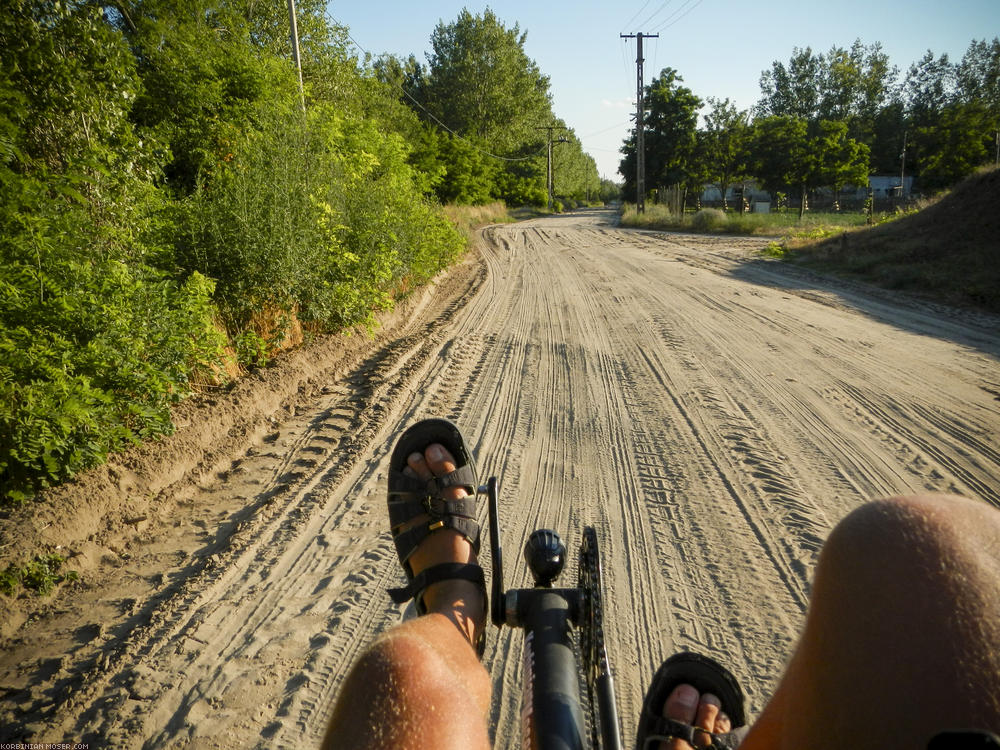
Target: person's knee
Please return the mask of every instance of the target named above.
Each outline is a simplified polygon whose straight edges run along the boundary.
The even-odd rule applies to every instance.
[[[453,624],[442,617],[426,616],[407,623],[386,633],[377,640],[363,659],[367,662],[361,668],[372,668],[373,672],[389,689],[389,694],[397,700],[419,695],[427,699],[431,696],[439,697],[443,700],[453,700],[456,692],[471,700],[474,705],[484,707],[489,704],[491,686],[488,675],[473,651],[458,633]]]
[[[820,565],[845,567],[845,575],[859,570],[865,573],[883,575],[890,580],[898,574],[904,574],[909,581],[922,572],[934,578],[951,571],[962,576],[983,566],[995,567],[1000,543],[1000,512],[981,501],[950,495],[914,495],[892,497],[867,503],[850,513],[834,529],[824,547]]]
[[[1000,511],[983,502],[954,496],[905,496],[871,502],[853,511],[837,525],[824,547],[816,572],[811,616],[816,626],[906,659],[930,649],[938,656],[933,661],[951,660],[959,665],[994,660],[1000,641]]]
[[[838,523],[824,546],[817,567],[805,630],[780,691],[782,700],[772,712],[801,746],[826,746],[809,740],[818,725],[827,727],[832,746],[839,746],[861,725],[871,741],[857,746],[921,746],[937,731],[954,726],[994,726],[1000,715],[1000,630],[1000,561],[1000,512],[985,503],[957,497],[910,496],[890,498],[862,505]]]

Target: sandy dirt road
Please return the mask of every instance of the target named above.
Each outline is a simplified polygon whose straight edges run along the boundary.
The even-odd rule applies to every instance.
[[[609,212],[585,212],[486,230],[481,252],[487,274],[462,306],[422,310],[403,338],[324,394],[310,410],[289,416],[227,473],[184,503],[174,521],[151,529],[143,549],[121,564],[116,584],[86,612],[62,611],[77,624],[55,639],[62,653],[41,658],[29,624],[0,673],[6,736],[124,748],[219,747],[303,748],[316,745],[343,676],[366,642],[400,618],[384,591],[402,580],[389,535],[384,504],[387,459],[395,436],[418,416],[439,415],[457,421],[474,447],[482,477],[499,476],[508,585],[526,583],[518,552],[532,528],[553,526],[569,545],[573,570],[583,524],[596,525],[604,558],[607,635],[627,744],[646,682],[660,659],[679,649],[698,649],[728,663],[745,685],[755,715],[771,691],[802,623],[818,548],[834,523],[868,498],[909,491],[951,491],[1000,504],[1000,329],[995,318],[962,313],[818,277],[752,255],[762,241],[623,231],[612,227]],[[491,630],[484,660],[496,687],[491,719],[498,749],[517,746],[521,639],[518,633]],[[213,549],[198,566],[183,549]]]

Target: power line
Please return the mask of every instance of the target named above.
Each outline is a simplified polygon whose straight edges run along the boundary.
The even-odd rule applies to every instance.
[[[653,24],[655,18],[667,8],[674,0],[665,0],[659,8],[644,21],[642,22],[641,26],[648,26]]]
[[[621,33],[624,33],[627,28],[637,19],[648,6],[652,0],[646,0],[637,13],[625,24],[621,30]]]
[[[491,153],[449,127],[442,122],[421,103],[401,84],[395,84],[398,89],[440,127],[456,138],[465,142],[475,150],[489,157],[508,162],[516,162],[527,161],[538,157],[542,153],[541,149],[535,154],[523,157],[507,157]],[[348,27],[326,11],[325,14],[328,19],[333,21],[337,26],[343,29],[345,34],[355,46],[369,58],[375,57],[352,36]]]
[[[581,136],[576,136],[580,140],[602,134],[610,131],[624,126],[629,124],[625,122],[604,129],[596,132]]]
[[[705,0],[698,0],[691,5],[692,0],[687,0],[684,4],[677,9],[672,15],[667,18],[665,22],[656,29],[657,32],[673,26],[685,17],[692,11],[700,5]]]

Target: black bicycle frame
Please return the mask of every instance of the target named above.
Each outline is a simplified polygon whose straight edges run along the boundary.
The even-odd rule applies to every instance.
[[[565,547],[555,532],[543,529],[533,532],[525,549],[528,565],[535,580],[534,588],[503,591],[502,555],[499,534],[497,480],[493,476],[480,491],[488,495],[492,570],[491,620],[495,625],[521,628],[525,631],[524,646],[522,716],[522,750],[582,750],[590,744],[580,696],[580,673],[571,638],[573,630],[583,628],[587,593],[580,588],[553,588],[552,584],[565,565]],[[591,727],[600,726],[600,746],[606,750],[621,750],[621,741],[611,672],[607,670],[596,679],[597,696],[591,696]]]

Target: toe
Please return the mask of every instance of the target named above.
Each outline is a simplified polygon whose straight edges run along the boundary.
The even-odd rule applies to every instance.
[[[685,724],[693,724],[697,714],[700,696],[697,690],[692,685],[682,684],[674,688],[663,705],[663,716]],[[660,744],[660,750],[686,750],[690,746],[681,739],[674,739]]]
[[[720,710],[716,720],[714,733],[719,734],[724,734],[730,732],[732,729],[731,721],[727,714],[726,714]]]
[[[434,475],[430,467],[425,459],[424,453],[414,452],[409,455],[407,461],[409,469],[419,478],[425,480],[430,480]]]
[[[439,476],[454,471],[456,467],[454,457],[445,447],[440,444],[435,443],[428,446],[424,455],[429,468],[434,474]]]
[[[424,454],[425,464],[433,476],[442,476],[457,469],[454,456],[443,446],[435,443],[428,446]],[[441,493],[448,499],[458,499],[468,494],[463,487],[448,487]]]
[[[712,739],[707,733],[718,734],[730,731],[730,720],[721,710],[721,702],[714,694],[699,694],[698,690],[689,684],[680,684],[670,693],[663,707],[663,716],[705,730],[694,734],[695,747],[706,747],[711,745]],[[688,743],[680,739],[674,739],[660,744],[661,750],[690,750]]]
[[[695,724],[698,727],[713,733],[717,733],[719,731],[717,727],[717,720],[721,710],[721,701],[714,695],[706,693],[702,695],[698,706]],[[707,746],[711,744],[711,738],[703,732],[698,734],[695,738],[697,746]]]

